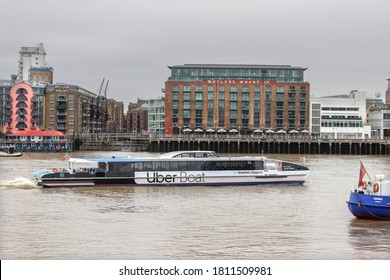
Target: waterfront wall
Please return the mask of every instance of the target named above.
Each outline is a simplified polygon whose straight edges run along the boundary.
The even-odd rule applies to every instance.
[[[365,140],[355,139],[351,140],[335,139],[317,139],[307,138],[297,139],[275,138],[252,138],[242,139],[238,138],[218,139],[194,139],[178,138],[174,139],[156,138],[151,138],[148,151],[153,152],[162,153],[177,150],[213,150],[218,153],[263,154],[323,154],[346,155],[390,155],[390,140]]]
[[[259,136],[249,135],[209,135],[205,134],[199,135],[174,135],[170,136],[158,135],[132,134],[123,133],[121,134],[93,134],[77,135],[69,137],[64,141],[60,143],[27,143],[23,140],[23,145],[16,140],[12,140],[1,139],[2,145],[15,145],[20,151],[43,151],[41,152],[83,150],[87,151],[91,150],[102,151],[146,151],[156,153],[162,153],[179,150],[212,150],[218,153],[241,154],[320,154],[347,155],[390,155],[390,139],[334,139],[318,138],[307,135],[263,135]]]

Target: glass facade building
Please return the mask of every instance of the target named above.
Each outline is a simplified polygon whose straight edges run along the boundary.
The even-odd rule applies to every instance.
[[[193,82],[207,80],[233,80],[237,79],[270,81],[299,83],[303,82],[305,68],[298,67],[294,67],[287,65],[222,65],[212,64],[208,65],[198,64],[183,64],[185,65],[171,66],[170,65],[171,73],[170,81],[183,82]]]

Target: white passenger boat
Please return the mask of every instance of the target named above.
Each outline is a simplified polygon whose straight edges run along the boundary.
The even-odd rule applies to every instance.
[[[308,177],[309,169],[305,165],[291,162],[269,159],[265,157],[232,157],[228,156],[220,157],[213,151],[178,151],[164,154],[158,157],[146,158],[118,158],[114,157],[108,158],[69,158],[67,168],[51,168],[38,171],[34,173],[34,179],[38,185],[46,188],[61,187],[116,186],[228,186],[274,184],[303,184]],[[81,163],[84,166],[78,167]]]

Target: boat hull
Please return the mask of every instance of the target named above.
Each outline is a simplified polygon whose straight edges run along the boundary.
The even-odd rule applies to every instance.
[[[49,179],[47,175],[36,181],[38,186],[45,188],[72,187],[95,187],[102,186],[107,187],[114,186],[112,187],[121,186],[148,186],[159,187],[182,186],[244,186],[268,184],[289,184],[302,185],[308,176],[306,174],[296,175],[290,175],[255,177],[256,176],[250,177],[208,177],[196,179],[192,177],[193,181],[186,180],[183,178],[174,182],[160,181],[155,177],[149,178],[119,177],[70,177],[67,176],[61,177],[54,176]]]
[[[1,153],[0,156],[1,157],[18,157],[22,156],[22,153],[18,152],[16,153],[9,154],[5,153]]]
[[[358,218],[369,219],[390,219],[390,196],[369,195],[353,191],[351,191],[349,200],[347,201],[349,210],[354,216]]]

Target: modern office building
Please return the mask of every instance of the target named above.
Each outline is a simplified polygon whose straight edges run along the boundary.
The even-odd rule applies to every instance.
[[[371,128],[372,138],[386,139],[390,138],[390,103],[388,104],[378,104],[370,107],[368,114],[369,122]]]
[[[318,97],[311,97],[311,104],[310,108],[311,112],[311,119],[310,130],[312,135],[324,138],[333,139],[367,139],[371,138],[371,129],[369,125],[367,125],[366,102],[366,93],[354,90],[349,93],[351,94],[334,96]]]
[[[225,64],[186,64],[182,65],[168,66],[171,71],[171,75],[165,83],[165,134],[179,134],[184,128],[191,129],[199,128],[205,130],[212,128],[236,129],[241,133],[249,133],[255,129],[303,129],[309,126],[310,83],[304,81],[304,72],[306,68],[283,65],[247,65]]]
[[[148,100],[148,128],[151,135],[164,135],[165,121],[165,99],[166,98],[162,97],[160,98],[152,99]]]

